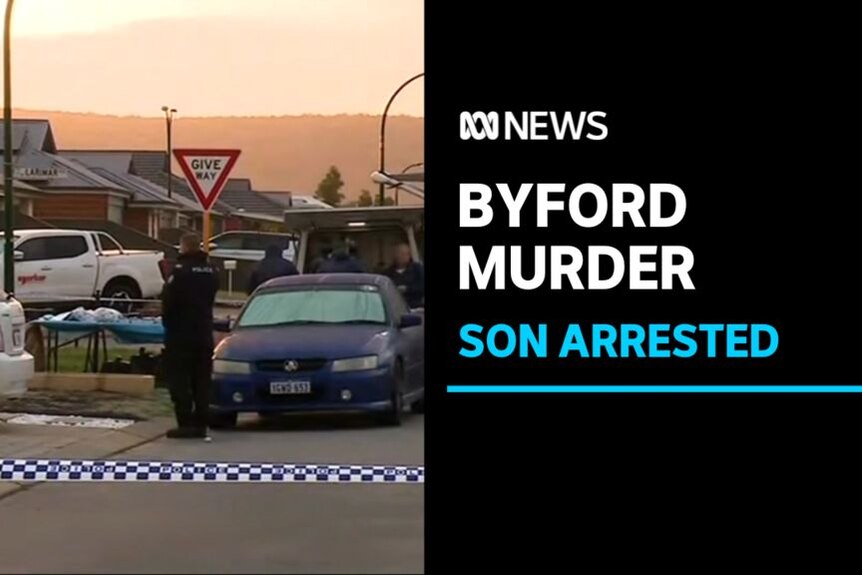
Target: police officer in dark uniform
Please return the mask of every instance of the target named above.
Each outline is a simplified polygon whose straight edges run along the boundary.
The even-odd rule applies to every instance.
[[[355,245],[349,238],[345,238],[337,248],[333,252],[331,256],[317,267],[316,272],[321,274],[328,273],[366,273],[365,267],[361,261],[356,255]]]
[[[171,438],[205,438],[207,434],[209,396],[211,384],[213,345],[213,307],[219,283],[217,273],[209,260],[207,253],[201,250],[199,236],[190,233],[183,236],[180,242],[180,253],[175,266],[164,287],[162,295],[162,318],[165,331],[165,367],[178,426],[168,431],[167,436]]]
[[[317,273],[322,264],[329,259],[333,251],[331,247],[325,247],[320,250],[319,256],[312,261],[309,266],[308,273],[314,274]]]
[[[421,263],[413,261],[410,246],[404,242],[395,246],[392,265],[384,272],[395,284],[398,289],[403,295],[410,308],[419,308],[424,306],[424,297],[425,285],[424,268]]]
[[[287,276],[296,275],[299,273],[295,265],[290,261],[283,257],[283,253],[280,247],[276,245],[267,246],[264,259],[259,262],[252,273],[250,277],[247,289],[247,293],[250,295],[261,285],[271,279]]]

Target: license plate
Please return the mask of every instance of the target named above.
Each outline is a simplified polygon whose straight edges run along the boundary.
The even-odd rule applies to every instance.
[[[282,381],[278,382],[270,382],[270,394],[275,395],[302,394],[311,394],[311,385],[309,381]]]
[[[21,337],[21,330],[19,329],[14,329],[12,333],[13,347],[17,348],[22,346]]]

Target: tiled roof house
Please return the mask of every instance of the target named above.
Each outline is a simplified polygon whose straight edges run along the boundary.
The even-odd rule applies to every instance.
[[[250,179],[229,179],[221,195],[221,200],[234,208],[226,227],[230,229],[246,229],[251,228],[258,229],[278,227],[283,223],[285,206],[257,191],[253,190]],[[249,226],[249,221],[258,224]]]
[[[123,226],[156,239],[166,235],[173,237],[183,229],[201,229],[203,211],[184,178],[168,173],[165,151],[156,150],[58,150],[50,123],[46,120],[27,120],[13,120],[14,189],[17,211],[25,216],[60,224],[64,221],[93,222],[102,221],[114,226]],[[211,212],[213,234],[229,229],[246,229],[278,231],[283,229],[284,205],[254,190],[250,179],[230,179]],[[172,178],[172,195],[167,196],[168,177]]]
[[[159,237],[162,230],[178,227],[181,214],[199,214],[201,211],[197,203],[175,194],[169,199],[166,189],[136,174],[133,165],[131,152],[122,152],[87,150],[64,151],[59,154],[64,158],[79,165],[84,166],[110,183],[129,191],[131,195],[124,207],[122,224],[153,237]]]

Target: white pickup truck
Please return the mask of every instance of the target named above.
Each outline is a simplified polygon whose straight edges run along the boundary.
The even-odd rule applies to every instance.
[[[164,282],[160,265],[163,255],[155,251],[135,251],[123,249],[114,238],[103,232],[54,229],[14,231],[15,286],[14,297],[23,302],[68,300],[92,298],[97,292],[104,298],[153,298],[160,294]],[[3,264],[0,260],[0,278],[3,272]],[[0,236],[0,247],[4,244]]]

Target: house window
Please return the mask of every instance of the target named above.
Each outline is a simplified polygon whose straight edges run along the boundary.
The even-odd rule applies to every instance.
[[[177,227],[176,218],[177,220],[177,213],[172,211],[160,210],[158,215],[159,219],[158,228],[161,229],[169,228],[173,228]]]
[[[20,200],[19,209],[20,213],[33,218],[34,211],[33,200],[27,199]]]
[[[108,206],[108,210],[107,219],[112,222],[122,224],[124,208],[122,200],[117,198],[110,198]]]

